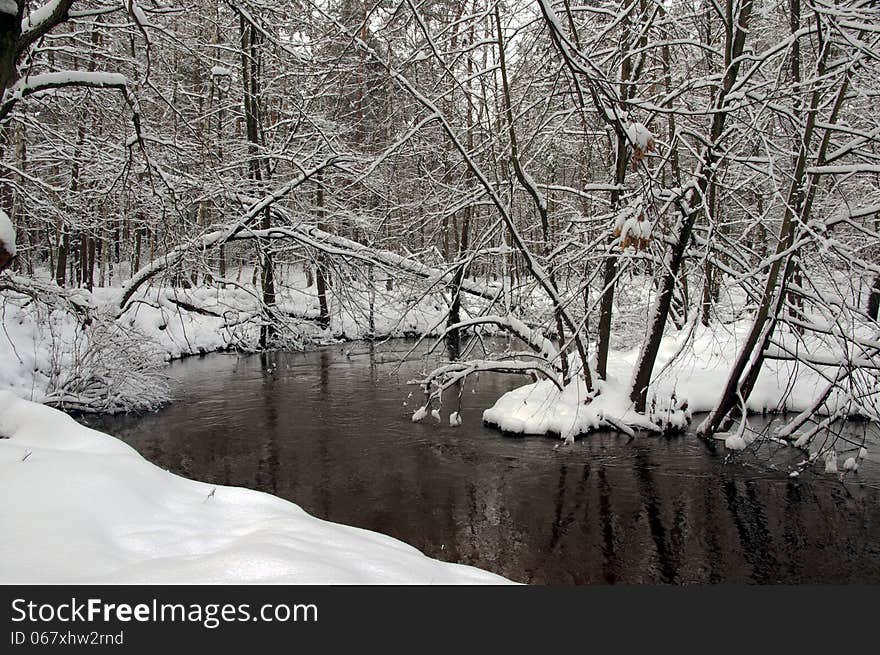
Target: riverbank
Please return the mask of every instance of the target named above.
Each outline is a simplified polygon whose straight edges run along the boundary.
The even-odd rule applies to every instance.
[[[569,441],[598,429],[643,430],[654,432],[683,431],[690,425],[694,414],[711,412],[726,382],[733,362],[751,326],[747,319],[711,328],[699,325],[667,334],[661,343],[655,374],[650,387],[647,414],[635,412],[629,395],[632,376],[639,354],[639,348],[611,351],[608,358],[608,374],[605,380],[595,379],[595,393],[590,397],[580,376],[561,390],[547,379],[522,386],[505,394],[483,413],[484,422],[505,432],[513,434],[551,434]],[[846,355],[836,351],[833,340],[787,333],[780,329],[777,340],[790,351],[805,350],[817,361],[828,361],[827,365],[811,365],[790,360],[770,359],[764,363],[752,393],[744,404],[745,413],[750,415],[795,414],[806,411],[818,417],[866,418],[880,413],[880,388],[872,388],[867,382],[864,389],[835,387],[817,404],[839,368]],[[731,432],[718,434],[729,450],[743,450],[758,434],[747,429],[747,422],[740,422]],[[797,443],[800,432],[785,434],[786,442]],[[870,326],[860,331],[865,339],[871,336]],[[808,446],[807,440],[797,446]]]
[[[241,488],[206,484],[179,477],[147,462],[133,449],[114,437],[83,427],[62,412],[21,399],[8,391],[0,391],[0,492],[4,499],[0,512],[5,537],[0,542],[0,583],[115,583],[195,584],[232,583],[358,584],[504,584],[506,579],[475,568],[431,560],[413,547],[381,534],[316,519],[294,504],[268,494]]]
[[[117,315],[121,287],[66,290],[62,299],[6,292],[0,295],[3,331],[0,335],[0,386],[25,399],[65,409],[110,413],[153,410],[170,400],[164,372],[165,363],[184,357],[228,350],[255,351],[259,346],[262,311],[256,292],[247,285],[227,285],[223,287],[158,287],[141,289],[122,314]],[[444,322],[445,306],[438,297],[398,284],[394,290],[372,294],[354,284],[346,286],[342,295],[329,294],[330,322],[325,328],[320,324],[317,291],[298,278],[279,288],[275,310],[281,325],[275,347],[293,350],[339,341],[434,334]]]

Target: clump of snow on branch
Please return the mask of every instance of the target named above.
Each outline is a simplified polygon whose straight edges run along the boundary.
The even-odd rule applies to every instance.
[[[3,250],[11,257],[16,254],[16,231],[8,215],[0,208],[0,269],[2,269]]]
[[[735,451],[742,451],[748,446],[742,434],[733,434],[726,437],[724,442],[727,449]]]
[[[647,154],[654,151],[656,147],[656,142],[653,133],[643,124],[639,122],[633,122],[625,125],[624,128],[628,139],[632,145],[633,150],[632,159],[632,165],[634,171]]]
[[[831,449],[832,450],[827,451],[824,458],[825,463],[825,467],[824,469],[825,473],[832,474],[837,473],[838,469],[838,459],[837,454],[835,450]]]
[[[643,206],[639,203],[635,205],[624,208],[617,214],[613,228],[613,236],[619,239],[620,248],[624,250],[631,247],[637,250],[645,250],[649,247],[652,237],[653,222],[647,219]]]

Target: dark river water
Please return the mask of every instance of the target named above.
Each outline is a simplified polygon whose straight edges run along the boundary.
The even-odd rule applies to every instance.
[[[453,407],[444,407],[443,422],[412,423],[409,417],[420,401],[419,389],[405,384],[426,365],[418,355],[400,364],[411,344],[397,340],[381,344],[352,343],[309,352],[260,355],[214,354],[173,363],[169,370],[175,381],[175,402],[159,412],[140,416],[85,417],[85,423],[121,437],[153,462],[176,473],[211,483],[242,486],[270,492],[295,502],[315,516],[389,534],[410,543],[432,557],[482,567],[521,582],[557,584],[620,583],[880,583],[880,447],[873,448],[857,474],[843,483],[830,476],[806,473],[795,480],[771,464],[801,455],[792,448],[768,458],[728,458],[725,449],[692,436],[631,438],[600,432],[566,446],[549,437],[508,437],[481,425],[481,411],[507,390],[525,382],[523,378],[484,376],[461,396],[463,425],[452,429],[446,420]],[[849,435],[860,441],[868,424],[850,424]]]

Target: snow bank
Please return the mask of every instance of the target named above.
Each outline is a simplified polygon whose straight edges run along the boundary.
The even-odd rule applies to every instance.
[[[150,464],[129,446],[111,436],[83,427],[59,411],[24,400],[7,391],[0,391],[0,520],[4,537],[0,542],[0,583],[184,583],[410,584],[503,583],[507,580],[475,568],[432,560],[410,546],[384,535],[315,519],[292,503],[253,490],[204,484],[181,478]]]
[[[133,365],[121,356],[119,342],[124,341],[146,365],[152,357],[154,369],[166,361],[190,355],[230,349],[252,350],[258,347],[261,313],[255,289],[244,284],[224,288],[200,286],[192,288],[146,287],[136,294],[126,312],[114,319],[120,296],[120,288],[96,287],[92,293],[82,289],[66,290],[92,309],[98,320],[87,325],[61,306],[33,302],[30,297],[13,293],[0,293],[0,389],[9,389],[22,398],[64,407],[84,408],[86,402],[101,410],[151,409],[162,403],[162,393],[149,396],[128,383]],[[280,346],[291,349],[342,339],[366,338],[369,324],[369,293],[350,284],[337,296],[328,293],[331,317],[330,326],[325,331],[316,320],[320,312],[316,288],[287,286],[279,288],[276,310],[286,324]],[[410,301],[411,290],[398,285],[393,292],[375,294],[373,312],[374,337],[398,337],[437,333],[444,324],[445,303],[432,293]],[[91,398],[77,398],[79,388],[89,384]],[[117,398],[94,399],[98,393],[117,394]],[[109,331],[115,333],[115,342],[105,339]],[[111,369],[114,361],[118,364],[115,377]]]
[[[584,402],[586,390],[582,377],[572,381],[561,393],[551,381],[544,380],[512,390],[500,398],[494,406],[484,411],[483,421],[507,432],[522,434],[556,434],[568,441],[581,434],[608,427],[625,431],[630,428],[661,430],[671,427],[683,429],[691,417],[688,411],[668,403],[665,409],[656,409],[648,416],[634,411],[628,397],[628,386],[609,376],[606,381],[596,380],[596,388],[601,392],[588,403]]]
[[[727,331],[697,327],[691,343],[687,343],[687,330],[665,336],[661,345],[649,393],[648,416],[635,413],[628,397],[630,382],[639,352],[638,348],[609,352],[607,381],[597,380],[598,396],[585,405],[586,391],[582,378],[572,382],[561,392],[549,381],[541,381],[518,388],[504,395],[490,408],[484,411],[482,420],[507,432],[526,434],[558,434],[567,439],[607,426],[655,429],[685,426],[691,413],[711,411],[726,382],[730,368],[750,326],[750,321],[740,321]],[[811,407],[827,385],[827,379],[809,367],[782,360],[767,360],[763,367],[747,404],[747,410],[754,413],[799,412]],[[819,412],[829,415],[845,405],[845,399],[835,390]],[[817,341],[808,344],[810,355],[819,356],[824,352],[822,344]],[[727,446],[733,449],[740,447],[740,442],[732,438]]]

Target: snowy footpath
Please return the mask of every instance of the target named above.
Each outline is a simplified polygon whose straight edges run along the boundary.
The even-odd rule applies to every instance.
[[[290,502],[256,491],[201,483],[176,476],[147,462],[135,450],[114,437],[81,426],[63,412],[22,399],[11,392],[0,390],[0,532],[0,583],[149,583],[444,584],[507,583],[506,579],[472,567],[440,562],[391,537],[317,519]]]

